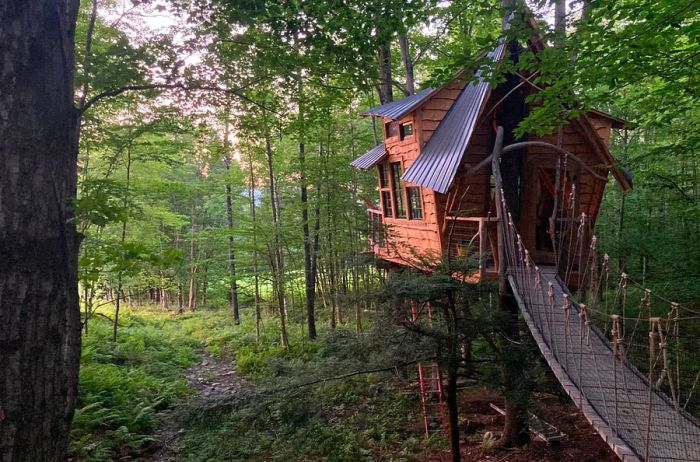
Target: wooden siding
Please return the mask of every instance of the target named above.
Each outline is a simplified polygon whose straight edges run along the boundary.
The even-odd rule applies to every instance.
[[[377,249],[378,255],[387,260],[399,263],[420,264],[420,259],[435,260],[439,258],[441,250],[441,239],[438,226],[438,214],[435,201],[435,193],[429,189],[421,188],[423,211],[423,220],[414,220],[392,217],[384,217],[384,221],[387,231],[387,240],[390,244],[385,248]],[[386,163],[401,162],[403,171],[407,169],[418,156],[422,138],[422,127],[423,121],[414,112],[397,121],[399,124],[414,123],[414,134],[401,140],[400,135],[385,139],[385,143],[388,154]],[[404,182],[404,187],[415,186],[411,183]],[[408,199],[404,196],[404,201],[408,210]],[[391,122],[391,119],[385,118],[384,123]]]
[[[464,87],[464,83],[456,82],[452,82],[437,92],[417,110],[417,118],[420,122],[421,137],[420,144],[421,149],[425,145],[432,135],[457,98]]]

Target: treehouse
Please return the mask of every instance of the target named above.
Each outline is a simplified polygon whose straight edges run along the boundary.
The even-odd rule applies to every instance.
[[[487,80],[488,69],[509,57],[509,47],[502,43],[486,55],[490,65],[477,69],[473,75],[458,75],[441,88],[430,88],[396,101],[366,110],[363,115],[380,119],[384,141],[350,163],[357,169],[375,169],[378,177],[378,206],[368,199],[372,227],[371,242],[373,254],[386,265],[420,265],[427,261],[436,261],[443,255],[477,255],[479,262],[478,272],[468,276],[471,281],[497,276],[499,263],[496,257],[497,238],[493,180],[489,159],[493,149],[497,125],[505,128],[505,145],[514,143],[513,130],[532,108],[525,98],[539,89],[525,75],[511,75],[494,89]],[[608,144],[612,129],[623,128],[625,122],[599,111],[588,111],[547,136],[530,133],[523,137],[528,141],[548,142],[563,148],[567,155],[535,142],[503,157],[501,165],[505,195],[524,246],[538,265],[555,265],[555,241],[563,238],[566,220],[571,223],[583,214],[593,224],[598,213],[608,177],[612,175],[625,190],[631,188],[631,180],[609,153]],[[544,44],[532,41],[527,44],[537,51]]]

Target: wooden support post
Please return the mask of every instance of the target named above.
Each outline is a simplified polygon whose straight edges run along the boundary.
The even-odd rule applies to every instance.
[[[484,263],[485,241],[485,219],[480,219],[478,223],[479,243],[479,275],[480,281],[484,281],[485,272]]]

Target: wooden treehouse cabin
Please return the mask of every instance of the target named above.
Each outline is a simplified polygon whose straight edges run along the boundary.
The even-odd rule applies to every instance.
[[[386,265],[420,265],[426,261],[436,261],[448,252],[452,255],[477,254],[480,270],[467,278],[471,281],[498,276],[494,185],[489,158],[493,149],[497,125],[505,128],[505,145],[514,144],[513,130],[530,110],[525,97],[537,90],[526,76],[509,74],[505,81],[494,88],[481,76],[487,72],[482,67],[470,78],[458,75],[441,88],[430,88],[396,101],[366,110],[363,115],[377,117],[381,122],[383,141],[350,164],[362,170],[375,169],[378,179],[378,206],[368,199],[372,227],[371,244],[375,256]],[[505,196],[524,245],[537,264],[557,266],[552,238],[558,238],[564,228],[562,222],[585,214],[592,225],[598,213],[607,179],[610,173],[625,190],[631,188],[631,178],[617,166],[607,147],[612,129],[624,127],[624,121],[598,111],[588,111],[548,136],[527,133],[526,140],[556,144],[561,133],[561,147],[571,155],[563,155],[546,146],[528,146],[504,157],[501,163]],[[486,55],[495,65],[509,57],[509,47],[502,43]],[[536,50],[544,45],[532,40],[528,45]],[[552,219],[557,200],[562,211]]]

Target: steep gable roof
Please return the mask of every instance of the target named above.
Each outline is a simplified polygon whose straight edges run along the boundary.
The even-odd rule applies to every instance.
[[[483,75],[486,68],[482,67],[475,72],[475,80],[466,85],[456,100],[416,159],[403,175],[402,180],[428,188],[441,193],[446,193],[451,186],[474,130],[483,106],[491,92],[490,85]],[[503,57],[507,48],[505,43],[501,43],[486,55],[486,59],[498,63]]]

